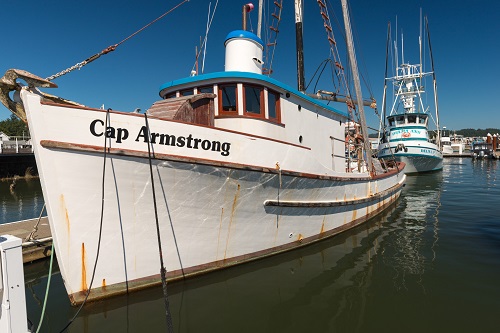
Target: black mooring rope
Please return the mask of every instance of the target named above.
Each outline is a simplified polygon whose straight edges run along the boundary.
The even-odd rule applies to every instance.
[[[161,241],[160,234],[159,222],[157,209],[155,189],[154,184],[154,178],[153,174],[151,154],[150,143],[150,139],[151,135],[150,133],[147,115],[145,112],[144,114],[147,132],[148,159],[149,163],[151,181],[153,200],[155,217],[157,234],[157,239],[159,251],[160,266],[160,270],[164,299],[166,315],[167,331],[170,333],[174,332],[172,320],[169,305],[166,277],[166,271],[163,260]]]
[[[101,189],[101,204],[100,223],[98,240],[96,256],[93,269],[91,280],[84,300],[73,317],[59,333],[63,333],[74,321],[81,311],[87,300],[91,291],[95,275],[98,260],[100,251],[101,240],[102,236],[103,218],[104,207],[105,199],[104,201],[105,179],[106,166],[107,152],[107,136],[105,132],[104,137],[103,162],[102,178]],[[111,109],[108,108],[106,112],[106,127],[110,127],[110,120],[109,115]]]

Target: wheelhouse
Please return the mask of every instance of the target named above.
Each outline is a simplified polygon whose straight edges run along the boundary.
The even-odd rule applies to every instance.
[[[389,127],[403,127],[412,126],[427,127],[428,119],[428,114],[422,113],[408,113],[404,114],[391,115],[387,117]]]

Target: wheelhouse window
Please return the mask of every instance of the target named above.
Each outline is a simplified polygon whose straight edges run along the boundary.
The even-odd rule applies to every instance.
[[[165,95],[164,98],[165,99],[177,98],[176,97],[176,92],[174,91],[175,92],[171,92]]]
[[[396,118],[396,125],[404,125],[405,123],[405,121],[404,116],[399,116],[397,117]]]
[[[419,119],[419,123],[422,124],[426,124],[427,117],[425,116],[420,116]]]
[[[197,92],[198,94],[207,93],[213,93],[213,87],[211,86],[205,86],[203,87],[199,87],[197,88]]]
[[[219,85],[219,109],[221,113],[226,113],[237,114],[237,84],[229,84],[227,85]]]
[[[245,114],[252,116],[257,116],[264,117],[263,100],[263,88],[258,86],[244,85],[244,96],[245,106],[244,110]]]
[[[180,96],[187,96],[194,95],[194,90],[192,89],[188,89],[184,90],[181,90],[180,92]]]
[[[275,120],[273,121],[279,122],[281,121],[280,116],[280,97],[279,93],[269,90],[268,91],[268,97],[267,101],[268,111],[268,116],[270,120]]]
[[[417,122],[417,118],[416,115],[408,115],[408,123],[411,124],[415,124]]]

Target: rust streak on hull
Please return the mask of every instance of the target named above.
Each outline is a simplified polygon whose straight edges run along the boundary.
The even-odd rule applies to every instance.
[[[87,277],[86,270],[86,258],[85,245],[86,244],[82,243],[81,248],[81,271],[82,275],[81,286],[81,291],[87,291],[88,289],[87,281],[86,278]]]
[[[193,277],[217,270],[264,258],[300,247],[318,242],[324,239],[329,238],[359,225],[365,222],[393,204],[398,196],[397,192],[404,184],[400,185],[388,197],[387,203],[383,204],[367,216],[364,216],[336,228],[324,231],[323,233],[293,241],[287,244],[277,246],[264,250],[243,255],[223,259],[201,265],[178,270],[167,271],[167,281],[175,281]],[[89,294],[88,301],[95,301],[130,292],[140,290],[154,286],[161,285],[160,274],[149,276],[149,277],[128,281],[128,284],[122,283],[106,286],[106,288],[93,288]],[[78,292],[70,295],[70,299],[73,305],[79,305],[84,299],[86,295],[82,292]]]

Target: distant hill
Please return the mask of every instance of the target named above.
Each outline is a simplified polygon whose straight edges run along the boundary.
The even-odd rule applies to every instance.
[[[455,131],[451,131],[452,135],[454,133],[458,135],[462,135],[465,137],[486,137],[488,133],[492,135],[499,133],[500,133],[500,129],[495,128],[479,129],[472,129],[468,128],[470,129],[463,129]]]
[[[454,131],[454,130],[448,131],[450,130],[446,129],[446,134],[449,134],[454,135],[452,134],[462,135],[465,137],[486,137],[488,133],[492,135],[499,133],[500,133],[500,129],[494,128],[478,129],[474,129],[468,128],[470,129],[463,129]],[[378,133],[370,133],[369,137],[374,138],[378,137]],[[429,134],[433,139],[435,133],[433,130],[429,130]]]

